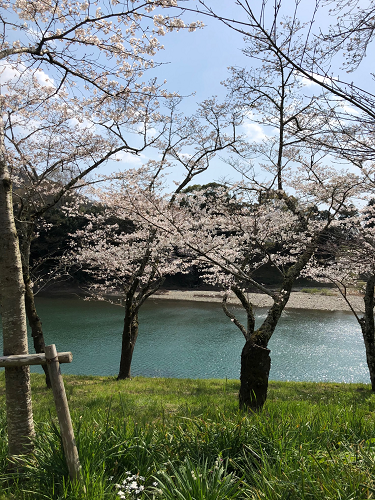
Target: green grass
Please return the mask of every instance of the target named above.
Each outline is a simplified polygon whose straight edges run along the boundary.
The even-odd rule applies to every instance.
[[[0,373],[0,500],[58,499],[89,500],[129,498],[205,500],[236,499],[297,500],[318,499],[347,500],[375,498],[375,396],[367,385],[359,384],[296,383],[270,382],[268,399],[262,412],[255,414],[240,413],[237,408],[238,381],[210,380],[158,379],[137,378],[118,382],[112,378],[64,376],[81,461],[86,493],[68,481],[51,392],[45,389],[42,375],[32,375],[33,403],[37,434],[34,454],[29,458],[22,474],[12,475],[7,471],[4,401],[4,374]]]
[[[323,295],[326,296],[335,296],[338,294],[333,291],[329,289],[325,288],[304,288],[300,290],[304,293]]]

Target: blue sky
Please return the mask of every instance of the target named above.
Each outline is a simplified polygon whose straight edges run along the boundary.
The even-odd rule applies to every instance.
[[[168,89],[177,91],[182,95],[187,95],[196,92],[193,102],[198,102],[213,95],[224,96],[226,91],[219,83],[228,77],[227,67],[248,64],[248,58],[242,54],[241,49],[244,45],[242,35],[226,27],[218,21],[198,14],[190,13],[185,16],[190,22],[197,19],[204,22],[205,27],[192,32],[183,31],[170,33],[160,39],[166,49],[157,54],[156,59],[168,63],[159,69],[160,75],[168,80]],[[228,1],[222,0],[216,0],[217,7],[224,3],[228,5]]]

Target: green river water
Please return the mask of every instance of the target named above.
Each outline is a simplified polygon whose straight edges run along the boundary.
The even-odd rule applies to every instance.
[[[163,300],[155,298],[147,300],[140,312],[140,330],[133,358],[132,375],[190,378],[239,378],[240,356],[244,341],[242,334],[222,312],[220,304]],[[286,310],[270,343],[272,365],[270,379],[275,380],[355,382],[369,382],[363,343],[359,327],[351,313],[302,310]],[[100,302],[88,302],[81,299],[53,296],[37,298],[38,311],[43,322],[46,343],[55,343],[59,351],[72,351],[74,362],[62,366],[63,373],[95,375],[116,375],[119,367],[123,312],[123,308]],[[258,308],[256,314],[258,322],[265,317],[266,310]],[[238,315],[244,319],[242,311],[237,307]],[[33,366],[32,371],[41,371]]]

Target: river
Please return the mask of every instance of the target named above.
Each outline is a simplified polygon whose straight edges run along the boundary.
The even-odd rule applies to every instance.
[[[220,304],[165,300],[156,298],[148,300],[141,309],[139,334],[133,358],[132,375],[190,378],[239,378],[240,354],[245,341],[242,334],[222,312]],[[304,310],[286,310],[270,342],[272,364],[270,376],[272,380],[357,382],[369,382],[364,346],[359,326],[351,313]],[[117,376],[120,357],[121,336],[123,319],[123,308],[101,302],[88,302],[78,298],[56,297],[37,297],[37,305],[45,333],[46,343],[55,343],[59,351],[72,351],[74,362],[62,366],[62,373]],[[265,316],[266,310],[258,308],[256,314],[258,324]],[[243,311],[238,307],[236,311],[244,321]],[[32,371],[40,371],[40,367],[32,367]]]

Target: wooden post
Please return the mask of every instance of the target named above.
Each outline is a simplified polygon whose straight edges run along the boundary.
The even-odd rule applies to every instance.
[[[45,354],[32,354],[0,356],[0,367],[15,367],[29,365],[43,365],[47,364],[49,371],[54,398],[57,414],[59,421],[62,440],[67,464],[71,480],[73,482],[81,479],[79,459],[69,410],[64,386],[60,370],[60,363],[70,363],[72,360],[72,352],[67,352],[57,353],[55,345],[53,344],[49,346],[45,346]],[[84,492],[85,487],[82,485]]]
[[[45,347],[45,356],[47,361],[55,403],[58,418],[60,426],[61,435],[67,464],[71,480],[73,481],[81,480],[79,456],[76,444],[66,395],[60,369],[60,365],[55,345],[53,344]]]

